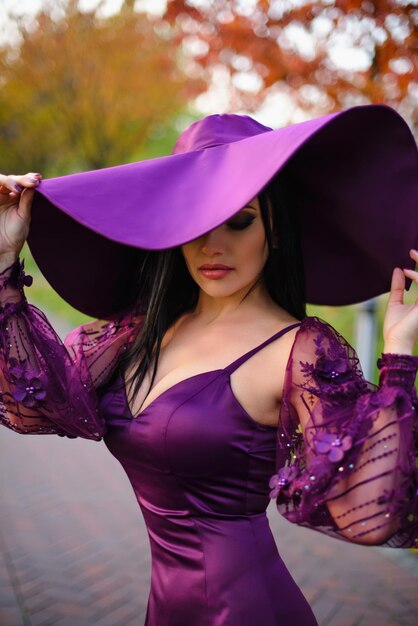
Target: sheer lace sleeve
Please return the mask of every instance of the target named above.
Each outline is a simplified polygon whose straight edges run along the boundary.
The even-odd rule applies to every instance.
[[[324,533],[342,540],[365,544],[393,547],[410,547],[418,544],[418,476],[415,459],[418,446],[418,403],[414,384],[418,361],[418,356],[385,354],[378,360],[379,386],[365,380],[355,351],[338,332],[320,318],[307,316],[303,321],[296,335],[287,367],[279,421],[276,473],[270,480],[270,497],[275,498],[278,511],[289,521]]]
[[[126,348],[137,320],[126,316],[115,321],[97,320],[74,329],[62,342],[42,312],[26,300],[24,288],[32,283],[32,277],[24,275],[24,261],[17,261],[0,274],[0,422],[14,431],[24,434],[54,434],[100,440],[105,432],[105,424],[98,411],[98,397],[95,390],[106,381],[114,370],[119,357]]]

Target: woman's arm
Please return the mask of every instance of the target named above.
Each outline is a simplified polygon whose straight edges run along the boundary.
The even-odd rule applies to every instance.
[[[27,302],[24,291],[32,282],[32,278],[24,275],[24,264],[17,259],[29,233],[34,188],[39,185],[42,177],[37,172],[24,175],[0,175],[0,422],[19,433],[28,434],[55,434],[82,437],[99,440],[105,432],[105,424],[99,413],[96,389],[105,382],[112,372],[136,323],[127,316],[112,323],[99,320],[79,327],[69,334],[63,344],[44,314],[37,308]]]
[[[125,348],[136,324],[129,316],[112,323],[99,320],[81,326],[72,331],[62,342],[41,310],[27,302],[24,290],[33,280],[24,274],[24,263],[17,260],[0,272],[0,422],[18,433],[27,434],[56,434],[100,440],[105,432],[105,424],[98,411],[98,399],[96,389],[105,383],[113,371],[121,354]]]
[[[418,479],[415,458],[417,452],[418,404],[414,384],[418,363],[418,356],[384,354],[378,362],[380,370],[378,387],[365,380],[355,351],[335,329],[317,317],[308,317],[303,322],[296,336],[287,367],[278,434],[277,473],[270,481],[271,497],[276,498],[278,510],[290,521],[315,529],[340,539],[365,544],[410,548],[418,538]]]

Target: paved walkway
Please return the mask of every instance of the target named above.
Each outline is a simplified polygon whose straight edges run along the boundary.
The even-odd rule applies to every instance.
[[[141,626],[144,621],[150,576],[150,559],[148,538],[140,511],[123,470],[102,443],[64,439],[53,436],[21,436],[0,427],[1,514],[0,519],[0,626]],[[279,516],[272,501],[268,510],[270,522],[282,557],[310,603],[321,626],[416,626],[418,609],[418,557],[408,551],[351,545],[293,525]]]

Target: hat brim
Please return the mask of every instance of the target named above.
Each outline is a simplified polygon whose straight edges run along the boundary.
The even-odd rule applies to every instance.
[[[130,282],[144,250],[158,250],[182,245],[220,225],[254,197],[285,167],[295,184],[292,188],[292,208],[298,212],[306,272],[307,302],[314,304],[343,305],[362,301],[388,291],[394,266],[414,267],[407,251],[418,244],[418,153],[416,144],[408,125],[394,109],[385,105],[364,105],[222,145],[119,166],[43,180],[35,192],[28,243],[35,260],[52,287],[75,308],[93,317],[108,319],[129,306]]]

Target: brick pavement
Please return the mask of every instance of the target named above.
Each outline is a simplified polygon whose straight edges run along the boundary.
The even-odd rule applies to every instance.
[[[140,626],[144,622],[150,575],[150,559],[148,538],[139,507],[123,470],[102,443],[63,439],[53,436],[21,436],[0,427],[1,512],[0,517],[0,626]],[[279,516],[272,501],[268,511],[271,526],[284,561],[310,603],[321,626],[416,626],[418,609],[418,558],[407,551],[351,545],[293,525]]]

